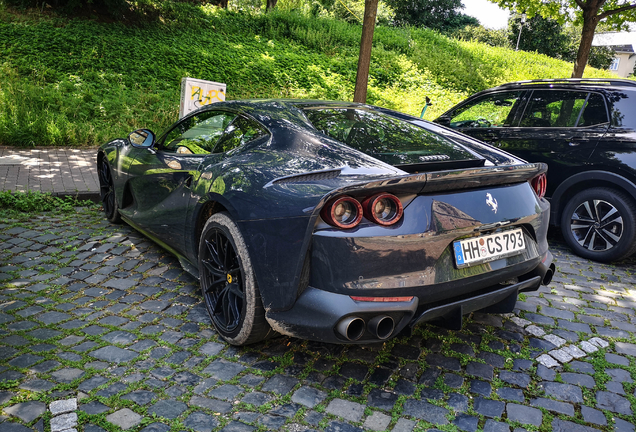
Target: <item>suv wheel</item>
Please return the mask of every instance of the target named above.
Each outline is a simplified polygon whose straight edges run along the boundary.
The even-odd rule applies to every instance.
[[[561,216],[561,227],[564,238],[575,253],[585,258],[597,261],[606,262],[623,259],[636,252],[636,205],[627,195],[609,188],[592,188],[580,192],[573,196],[567,203]]]

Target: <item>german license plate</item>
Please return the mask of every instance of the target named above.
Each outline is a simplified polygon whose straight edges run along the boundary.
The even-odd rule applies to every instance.
[[[475,237],[453,242],[455,259],[457,268],[465,267],[519,254],[525,249],[525,243],[522,229],[514,229],[483,236]]]

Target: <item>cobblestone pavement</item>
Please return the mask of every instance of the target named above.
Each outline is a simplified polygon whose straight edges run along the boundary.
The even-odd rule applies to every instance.
[[[412,336],[370,346],[331,345],[282,337],[241,349],[224,344],[212,328],[201,301],[196,281],[183,272],[173,257],[126,226],[110,226],[95,209],[83,209],[65,216],[40,215],[22,223],[12,220],[0,224],[0,338],[0,432],[36,430],[94,432],[124,430],[151,432],[182,431],[321,430],[339,432],[366,430],[451,430],[495,432],[533,430],[575,432],[601,430],[634,431],[636,360],[636,297],[636,260],[615,265],[594,264],[571,255],[558,241],[553,242],[558,271],[551,286],[521,297],[514,315],[474,315],[467,320],[462,331],[447,331],[431,326],[418,327]]]

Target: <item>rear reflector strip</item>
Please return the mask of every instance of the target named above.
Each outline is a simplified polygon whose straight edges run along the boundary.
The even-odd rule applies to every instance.
[[[406,297],[368,297],[354,296],[350,296],[351,299],[355,301],[366,302],[407,302],[412,300],[414,296]]]

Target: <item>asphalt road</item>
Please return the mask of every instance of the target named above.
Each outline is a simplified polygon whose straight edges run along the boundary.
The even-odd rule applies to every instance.
[[[394,431],[451,430],[495,432],[532,430],[573,432],[601,430],[634,431],[636,360],[636,259],[613,265],[601,265],[572,256],[557,239],[551,242],[559,271],[550,286],[521,298],[513,315],[474,315],[467,319],[462,331],[447,331],[429,325],[418,327],[412,336],[368,346],[323,344],[282,337],[244,348],[230,347],[217,336],[206,313],[196,283],[169,254],[125,225],[109,225],[96,209],[79,209],[77,213],[0,221],[0,432],[38,430],[95,432],[121,430],[152,432],[181,431],[323,430],[327,431],[390,430]]]

